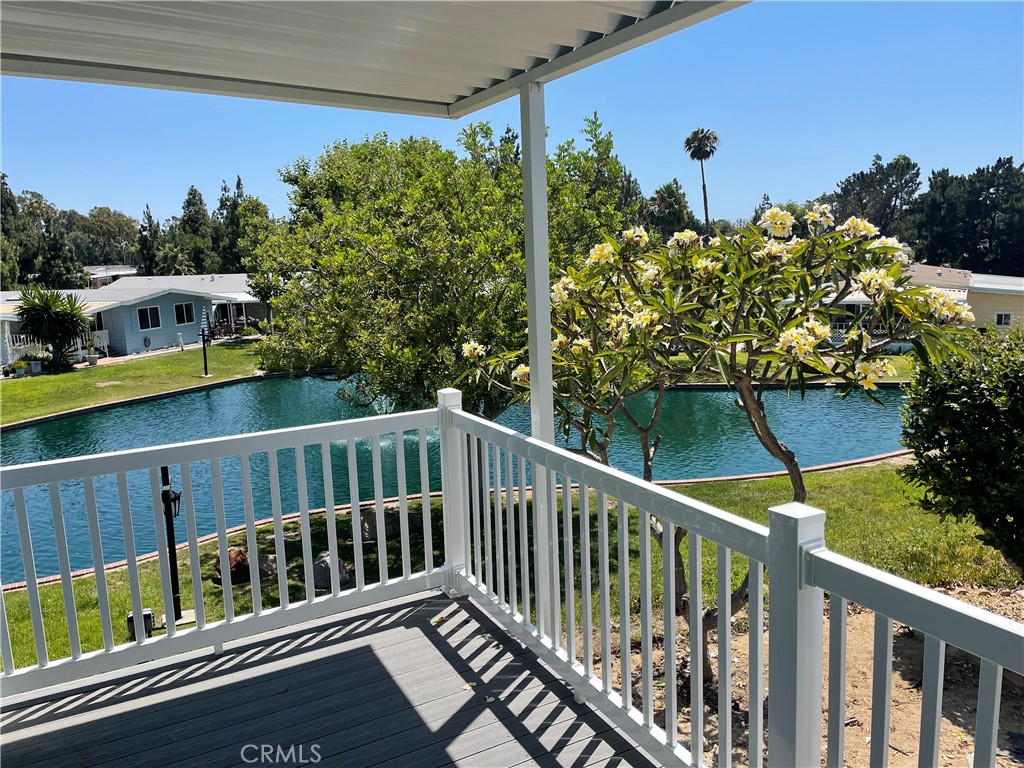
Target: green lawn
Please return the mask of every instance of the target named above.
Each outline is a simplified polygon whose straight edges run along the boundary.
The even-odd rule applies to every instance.
[[[198,348],[137,359],[126,358],[123,363],[84,368],[65,373],[15,379],[9,378],[0,382],[0,424],[49,415],[77,408],[116,402],[131,398],[177,390],[202,384],[251,376],[256,366],[257,357],[251,355],[256,343],[250,340],[234,340],[212,346],[207,349],[210,378],[203,378],[202,350]]]
[[[890,464],[808,474],[809,503],[827,510],[826,541],[831,549],[919,583],[932,584],[959,581],[998,587],[1018,586],[1020,582],[998,554],[975,539],[978,531],[973,525],[944,520],[920,509],[918,492],[905,484]],[[768,507],[790,500],[786,477],[751,481],[693,484],[679,487],[680,492],[766,524]],[[4,594],[17,667],[36,662],[26,593],[22,590]],[[50,658],[60,658],[70,653],[60,584],[49,584],[40,589]],[[74,580],[75,598],[84,650],[102,648],[95,578],[91,576]],[[106,574],[116,642],[127,642],[125,615],[132,608],[125,569]],[[290,599],[295,602],[305,598],[301,541],[296,536],[300,528],[296,521],[287,525],[286,556]],[[222,589],[211,582],[217,542],[200,547],[207,620],[224,617]],[[144,605],[162,614],[162,591],[157,560],[141,564]],[[630,579],[632,600],[639,598],[639,515],[633,509],[630,522]],[[715,545],[706,542],[703,551],[704,600],[710,605],[716,590]],[[614,505],[609,513],[612,610],[617,612],[617,519]],[[339,552],[344,562],[352,563],[351,524],[348,515],[337,515]],[[656,615],[661,616],[661,551],[655,544],[652,548],[653,604]],[[192,606],[191,572],[187,550],[178,555],[183,607]],[[327,549],[325,515],[313,515],[311,522],[313,556]],[[597,605],[597,526],[596,499],[591,498],[591,523],[593,598]],[[252,592],[248,583],[232,587],[236,616],[252,610]],[[432,502],[435,563],[443,562],[440,500]],[[262,581],[262,603],[266,607],[279,605],[276,576]],[[364,544],[366,583],[377,580],[376,546]],[[423,569],[423,540],[420,534],[411,535],[412,571]],[[401,573],[401,552],[396,542],[390,542],[387,553],[391,574]],[[274,552],[272,527],[257,530],[259,551]],[[746,569],[745,558],[733,557],[732,586],[740,584]],[[579,561],[579,516],[573,522],[577,569]],[[245,546],[245,533],[231,537],[231,545]],[[410,501],[410,514],[419,515],[419,503]],[[577,599],[576,612],[579,616],[582,607]]]

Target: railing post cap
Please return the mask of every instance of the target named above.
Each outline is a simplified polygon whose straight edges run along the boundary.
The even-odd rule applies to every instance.
[[[462,394],[461,390],[454,388],[444,388],[437,391],[438,402],[440,406],[447,408],[457,408],[461,407],[462,401]]]
[[[827,515],[823,510],[798,502],[790,502],[785,504],[774,506],[769,508],[770,517],[775,517],[799,521],[814,519],[819,517],[823,519]]]

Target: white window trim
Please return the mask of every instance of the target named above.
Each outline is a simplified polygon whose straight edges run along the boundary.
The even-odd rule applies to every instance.
[[[138,322],[140,332],[158,330],[162,328],[162,319],[159,305],[149,305],[151,306],[139,307],[136,308],[136,315]],[[143,310],[147,310],[147,316],[152,308],[157,310],[158,325],[152,326],[152,325],[148,328],[142,328],[142,324],[140,319],[139,312]]]
[[[175,325],[178,327],[185,325],[193,325],[196,323],[195,302],[185,302],[181,303],[174,304],[174,309]],[[177,323],[177,307],[184,307],[190,305],[192,306],[192,313],[193,317],[192,320],[184,323]]]
[[[993,316],[995,327],[1000,328],[1009,328],[1013,325],[1014,317],[1014,313],[1011,311],[995,311]],[[998,321],[999,315],[1004,315],[1008,316],[1009,320],[1006,324],[1000,324]]]

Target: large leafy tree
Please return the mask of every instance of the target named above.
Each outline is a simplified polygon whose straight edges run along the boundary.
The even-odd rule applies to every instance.
[[[678,231],[700,228],[698,222],[689,206],[686,196],[678,179],[673,178],[671,182],[666,183],[657,188],[652,196],[647,198],[643,217],[650,236],[656,239],[666,240]]]
[[[886,163],[876,153],[868,170],[856,172],[840,181],[835,192],[821,196],[816,202],[829,204],[836,218],[842,220],[852,216],[868,219],[883,231],[904,240],[912,240],[915,229],[914,218],[915,202],[921,186],[919,166],[906,155],[898,155]]]
[[[161,229],[159,221],[154,217],[147,203],[138,231],[136,242],[137,253],[136,255],[138,268],[141,275],[156,275],[158,257],[161,241]]]
[[[17,311],[23,332],[28,333],[50,347],[54,366],[58,369],[70,367],[70,354],[78,337],[89,330],[89,322],[84,312],[83,305],[76,296],[55,290],[49,290],[39,285],[30,285],[21,291]]]
[[[521,218],[521,182],[512,145],[494,139],[489,127],[470,125],[460,137],[464,158],[426,138],[392,141],[383,134],[359,143],[339,142],[328,148],[314,163],[301,159],[281,172],[291,188],[292,219],[272,233],[261,232],[255,257],[248,261],[254,282],[267,284],[275,312],[275,335],[260,350],[266,365],[279,367],[331,366],[356,383],[355,395],[368,402],[385,398],[400,409],[434,403],[437,389],[454,383],[460,374],[460,345],[469,334],[499,345],[519,346],[525,336],[521,317],[525,313]],[[504,408],[509,396],[481,385],[465,389],[466,404],[492,416]]]
[[[702,128],[697,128],[684,139],[684,149],[691,160],[699,162],[701,171],[703,203],[704,210],[705,230],[710,233],[711,229],[706,182],[705,177],[704,162],[712,157],[717,150],[719,139],[715,131]]]
[[[937,513],[974,521],[983,530],[983,540],[1003,553],[1007,561],[1024,577],[1024,377],[1024,333],[1019,326],[1004,337],[996,333],[978,334],[968,348],[968,353],[919,367],[914,377],[903,410],[905,444],[914,451],[915,462],[904,467],[903,475],[925,488],[922,506]]]

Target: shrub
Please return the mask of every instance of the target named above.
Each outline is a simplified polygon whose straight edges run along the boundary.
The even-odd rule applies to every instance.
[[[1019,326],[1003,337],[990,330],[977,335],[967,346],[968,354],[959,354],[944,362],[924,363],[913,377],[903,411],[905,444],[914,451],[916,462],[903,470],[905,478],[924,486],[923,508],[959,519],[973,519],[982,530],[981,540],[997,549],[1024,576],[1024,333]]]

